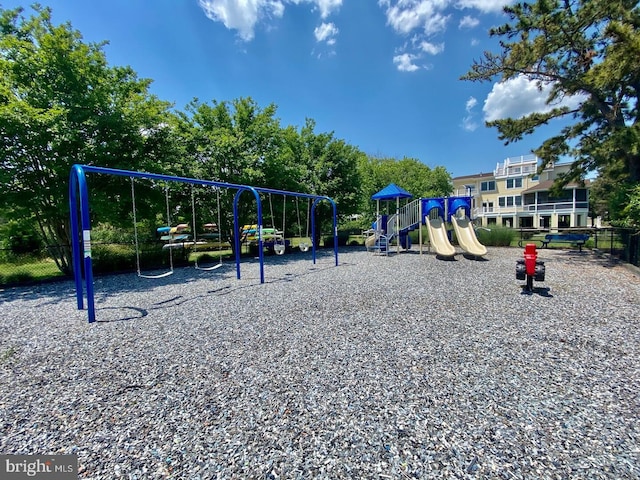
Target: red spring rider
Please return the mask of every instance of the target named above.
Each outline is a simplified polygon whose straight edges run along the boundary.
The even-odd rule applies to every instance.
[[[526,292],[533,292],[533,281],[544,281],[545,277],[545,269],[544,262],[537,260],[536,244],[530,243],[525,245],[524,258],[517,260],[516,269],[516,279],[523,280],[526,278],[526,284],[524,288]]]

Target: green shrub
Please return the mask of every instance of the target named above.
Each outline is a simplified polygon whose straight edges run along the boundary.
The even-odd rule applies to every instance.
[[[215,257],[212,255],[208,253],[204,253],[204,254],[197,255],[197,258],[198,262],[203,264],[210,263],[214,263],[219,261],[219,257]]]
[[[11,220],[0,227],[0,247],[3,251],[3,255],[4,259],[10,260],[16,257],[27,255],[33,257],[42,257],[44,244],[36,231],[36,223],[30,219],[17,220]]]
[[[126,244],[93,244],[92,249],[93,269],[95,273],[104,273],[137,270],[135,246]],[[168,250],[163,250],[161,244],[145,245],[139,245],[140,268],[143,270],[161,268],[169,268],[170,264]],[[189,249],[174,249],[172,253],[174,265],[183,265],[188,263]]]
[[[349,233],[340,231],[338,233],[338,246],[346,246],[349,241]],[[328,236],[323,238],[323,247],[330,248],[334,247],[334,236]]]
[[[359,234],[364,230],[371,228],[371,224],[372,220],[364,215],[357,219],[347,220],[340,219],[339,224],[339,229],[341,232],[345,232],[351,235],[355,235]]]
[[[35,277],[31,273],[27,271],[19,270],[20,271],[13,272],[6,274],[0,274],[0,285],[12,285],[24,283],[29,283],[34,281]]]
[[[486,246],[510,246],[519,233],[515,230],[505,227],[500,227],[492,226],[490,230],[480,229],[475,232],[479,241],[479,242]]]
[[[92,244],[92,251],[93,269],[95,273],[104,273],[129,270],[135,269],[136,263],[134,247],[130,245],[112,244]]]
[[[121,244],[129,244],[134,242],[133,228],[129,231],[116,228],[109,224],[100,223],[92,227],[91,236],[92,242],[98,243]],[[140,242],[142,236],[140,231],[138,233]],[[139,226],[139,230],[143,229],[143,225]]]
[[[412,244],[418,245],[419,243],[419,236],[420,234],[418,229],[415,230],[410,232],[409,234]],[[422,235],[423,243],[425,244],[428,242],[429,238],[428,230],[426,226],[422,226]]]

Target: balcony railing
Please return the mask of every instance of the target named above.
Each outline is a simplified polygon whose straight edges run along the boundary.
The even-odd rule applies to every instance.
[[[538,163],[538,157],[534,155],[525,155],[518,157],[509,157],[502,163],[498,163],[494,172],[494,176],[497,178],[501,177],[529,175],[536,172]]]
[[[555,203],[533,204],[521,206],[499,206],[475,208],[473,212],[474,217],[490,215],[512,215],[522,213],[536,213],[540,212],[549,213],[571,213],[580,211],[587,212],[589,207],[588,202],[576,202],[574,207],[573,202],[559,202]]]
[[[556,203],[551,203],[537,204],[525,205],[526,212],[556,212],[561,213],[572,212],[581,210],[588,211],[588,202],[576,202],[574,207],[574,202],[560,202]]]
[[[537,170],[537,166],[532,165],[530,166],[527,165],[521,166],[510,165],[506,167],[499,167],[494,171],[494,175],[496,178],[513,177],[518,177],[530,175],[535,174]]]

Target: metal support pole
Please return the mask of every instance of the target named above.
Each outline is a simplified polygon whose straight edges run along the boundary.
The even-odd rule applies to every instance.
[[[264,259],[262,229],[262,207],[259,193],[268,193],[313,199],[312,215],[316,204],[321,201],[326,200],[331,203],[333,211],[333,226],[335,265],[338,265],[337,207],[334,201],[329,197],[317,195],[243,185],[150,173],[81,165],[72,165],[70,173],[69,186],[69,205],[71,226],[72,258],[76,291],[76,297],[78,309],[83,309],[84,303],[83,292],[80,242],[82,242],[82,257],[84,261],[84,274],[86,282],[87,304],[89,322],[95,322],[95,312],[93,278],[91,250],[91,231],[89,211],[88,189],[85,176],[86,172],[122,176],[132,178],[144,178],[159,181],[168,181],[233,189],[237,190],[234,200],[234,233],[236,260],[237,278],[240,279],[240,254],[238,206],[238,200],[242,192],[246,190],[253,192],[256,199],[258,220],[258,235],[261,283],[264,283]],[[312,241],[314,265],[316,261],[315,243]],[[315,231],[315,222],[311,221],[314,233]]]

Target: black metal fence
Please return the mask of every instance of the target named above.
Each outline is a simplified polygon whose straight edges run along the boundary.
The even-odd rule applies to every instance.
[[[593,245],[592,248],[605,252],[617,257],[621,260],[636,266],[640,266],[640,230],[627,228],[604,228],[600,229],[593,229],[591,232]]]
[[[139,243],[136,251],[136,245],[132,243],[118,243],[92,242],[93,273],[97,275],[113,273],[136,272],[138,268],[142,271],[166,269],[194,264],[193,249],[186,244],[186,248],[166,248],[165,242],[157,241]],[[40,250],[27,253],[17,253],[9,248],[0,249],[0,287],[29,284],[35,284],[47,281],[72,277],[72,272],[63,272],[50,253],[54,251],[59,252],[63,251],[66,246],[56,246],[55,249]],[[211,248],[199,247],[198,252],[199,262],[209,263],[219,261],[220,256],[229,256],[232,252],[227,248]]]
[[[94,273],[99,274],[130,271],[135,273],[139,257],[140,269],[158,269],[170,267],[171,262],[174,266],[187,265],[190,261],[189,250],[173,250],[170,258],[168,250],[162,248],[162,243],[152,242],[139,245],[138,256],[134,244],[110,243],[93,243],[92,250]],[[53,251],[61,251],[68,246],[54,246],[42,250],[26,253],[17,253],[8,248],[0,248],[0,287],[39,283],[64,278],[70,278],[69,273],[63,273],[50,254]],[[618,228],[609,227],[597,229],[568,229],[563,231],[575,233],[587,233],[591,236],[584,246],[585,250],[594,249],[611,255],[623,261],[640,267],[640,229]],[[528,238],[544,236],[545,230],[523,230],[519,233],[522,242]],[[211,251],[209,261],[215,260],[222,252]],[[565,244],[554,248],[568,248]]]
[[[33,251],[26,253],[16,253],[12,248],[0,248],[0,287],[14,285],[38,283],[66,277],[67,275],[61,271],[60,267],[47,251]]]
[[[635,266],[640,266],[640,229],[614,227],[596,228],[583,228],[572,228],[560,229],[552,233],[573,233],[588,234],[589,238],[583,247],[587,250],[596,250],[600,252],[609,254]],[[552,232],[548,229],[524,229],[518,229],[519,235],[519,246],[522,246],[529,240],[535,241],[544,239],[545,235]],[[559,245],[555,245],[551,242],[551,248],[567,248],[567,246]]]

